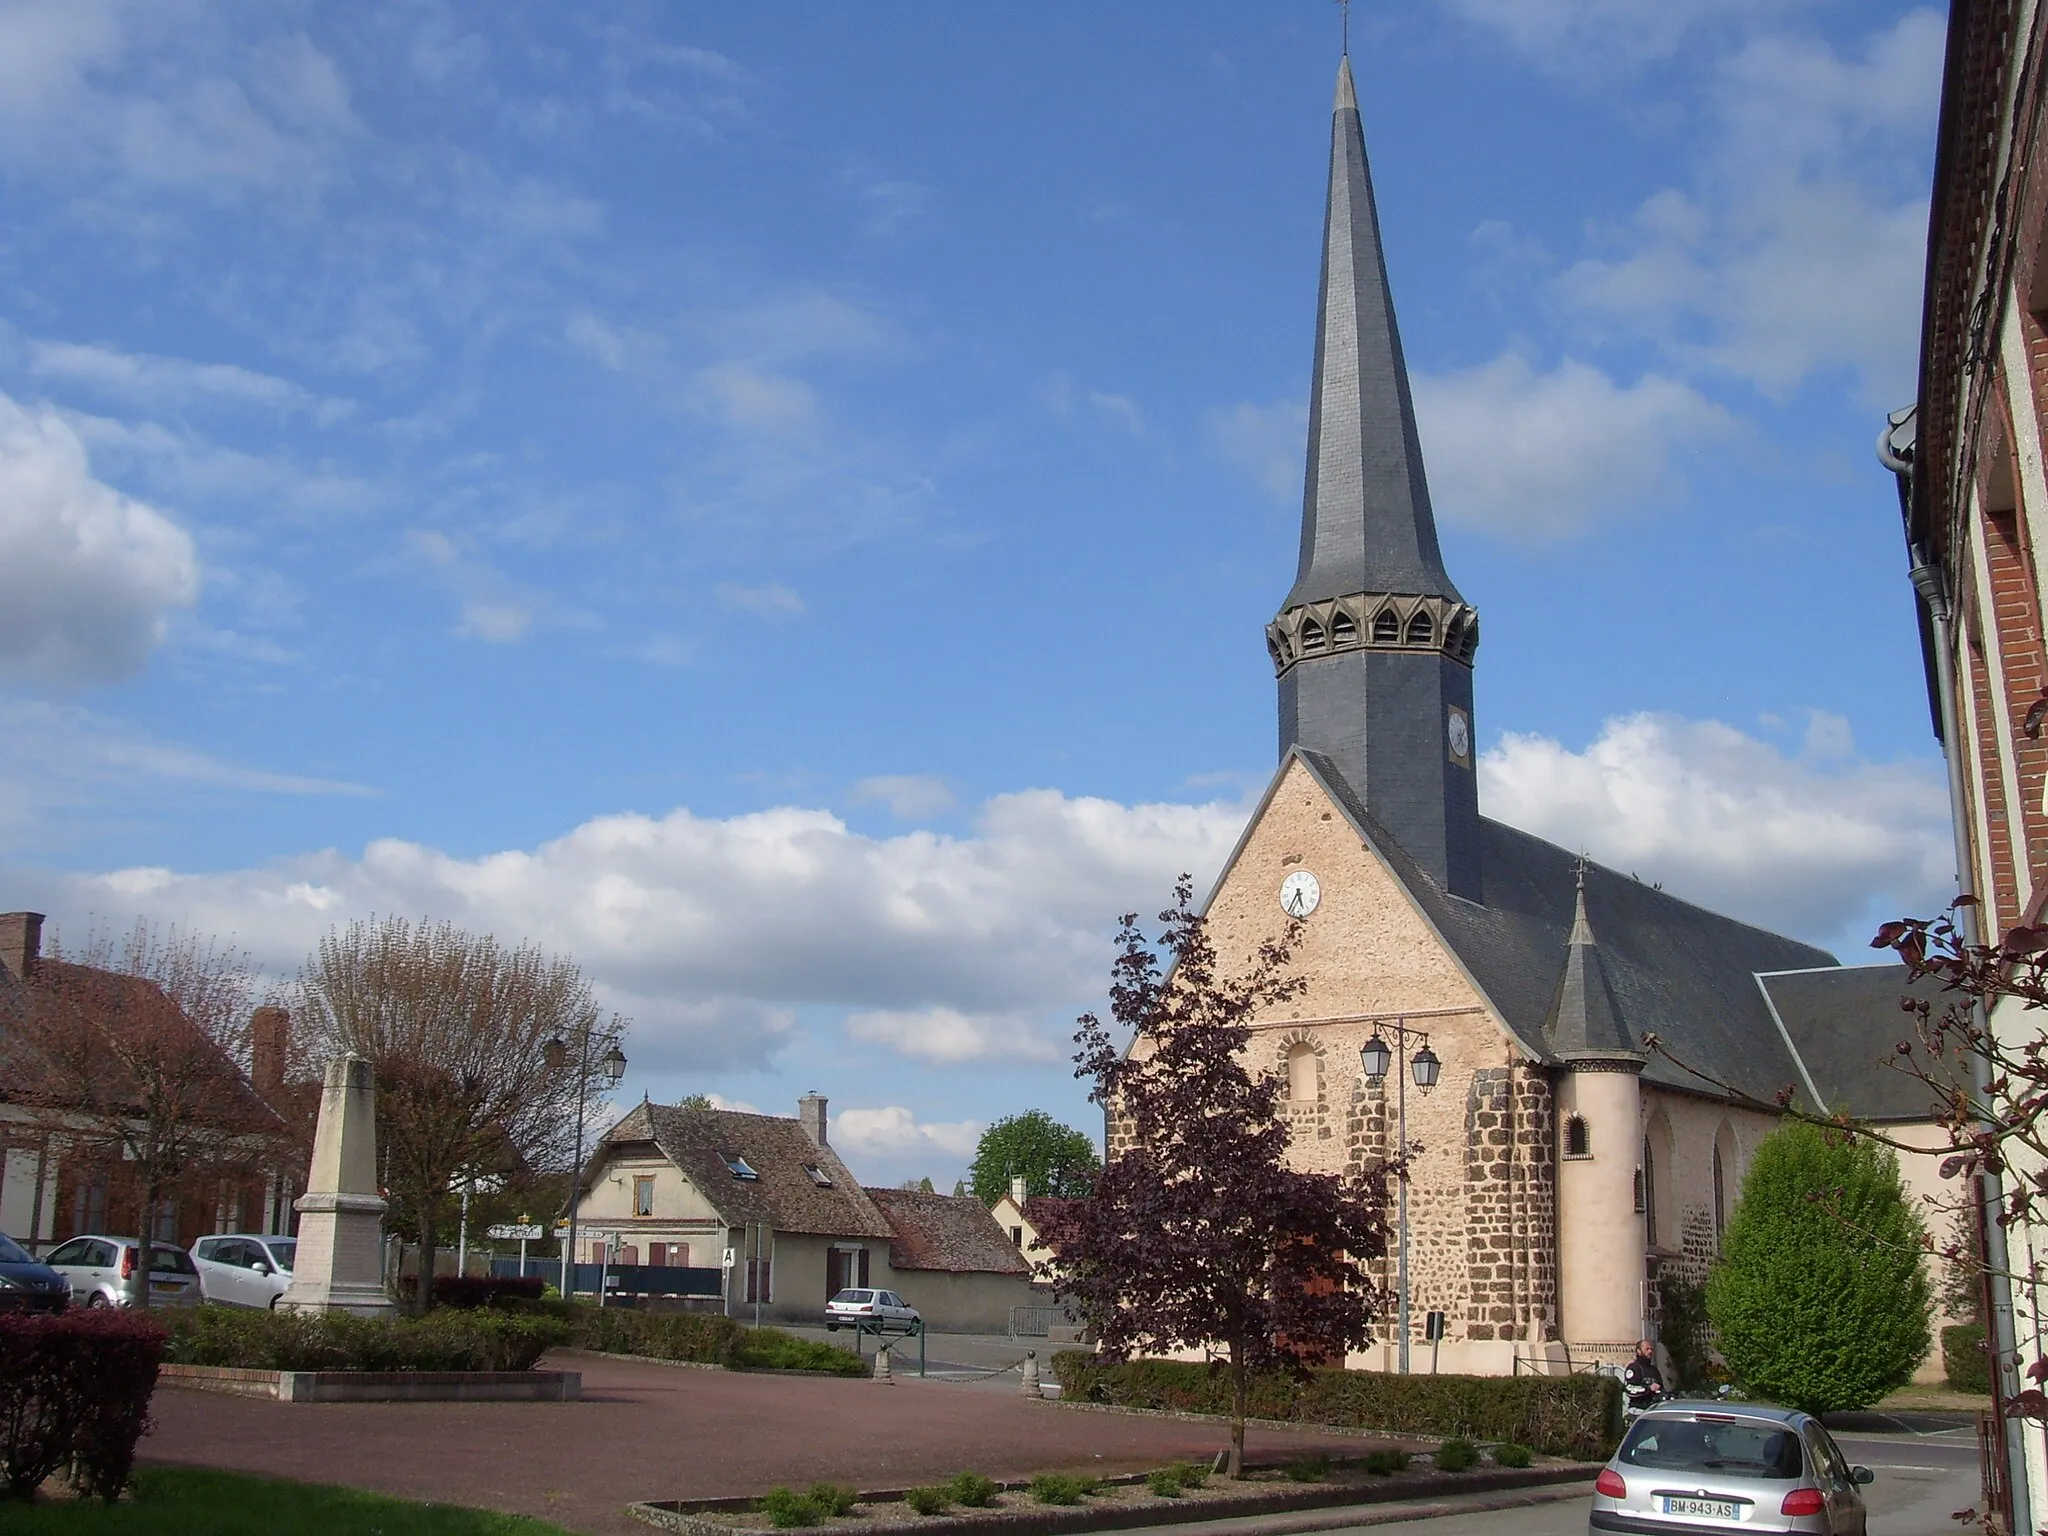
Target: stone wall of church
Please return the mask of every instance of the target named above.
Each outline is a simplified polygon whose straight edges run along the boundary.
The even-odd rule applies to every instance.
[[[1475,1340],[1525,1337],[1532,1322],[1540,1329],[1552,1319],[1555,1293],[1555,1130],[1551,1084],[1537,1068],[1517,1064],[1476,1071],[1467,1094],[1465,1150],[1465,1239],[1468,1281],[1463,1336]]]

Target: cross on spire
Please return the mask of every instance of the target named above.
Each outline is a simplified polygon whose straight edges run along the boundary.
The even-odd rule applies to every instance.
[[[1334,0],[1340,9],[1340,20],[1342,43],[1341,51],[1343,55],[1348,56],[1348,29],[1350,0]]]

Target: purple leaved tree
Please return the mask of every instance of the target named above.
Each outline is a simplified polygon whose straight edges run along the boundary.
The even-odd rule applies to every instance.
[[[1075,1075],[1092,1079],[1111,1126],[1108,1159],[1089,1198],[1072,1202],[1048,1235],[1059,1254],[1058,1294],[1090,1320],[1108,1357],[1206,1348],[1233,1380],[1229,1475],[1240,1475],[1250,1373],[1278,1367],[1300,1371],[1367,1343],[1377,1295],[1360,1267],[1385,1253],[1384,1193],[1379,1178],[1303,1173],[1286,1166],[1289,1129],[1278,1112],[1285,1085],[1276,1074],[1251,1072],[1244,1059],[1253,1020],[1264,1008],[1298,994],[1302,981],[1286,974],[1290,940],[1267,943],[1242,973],[1224,974],[1183,875],[1155,947],[1130,914],[1122,920],[1111,988],[1111,1014],[1130,1044],[1092,1013],[1078,1021]]]

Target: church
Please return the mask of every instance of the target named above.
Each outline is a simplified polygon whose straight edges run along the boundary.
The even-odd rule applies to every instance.
[[[1283,1076],[1295,1164],[1319,1171],[1352,1172],[1396,1157],[1403,1095],[1411,1154],[1406,1255],[1414,1368],[1431,1369],[1424,1317],[1444,1314],[1435,1368],[1491,1375],[1566,1370],[1625,1357],[1638,1337],[1657,1333],[1664,1284],[1702,1278],[1713,1259],[1751,1157],[1777,1117],[1743,1105],[1791,1089],[1799,1103],[1849,1111],[1931,1151],[1902,1168],[1916,1193],[1940,1190],[1927,1090],[1884,1060],[1901,1031],[1902,966],[1843,967],[1825,951],[1708,910],[1480,814],[1473,705],[1481,623],[1441,558],[1382,246],[1362,126],[1347,57],[1337,79],[1297,580],[1265,633],[1278,688],[1280,764],[1206,905],[1220,958],[1244,962],[1298,918],[1294,962],[1306,987],[1255,1025],[1252,1064]],[[1398,1369],[1398,1338],[1384,1337],[1352,1365]],[[1424,1093],[1413,1068],[1425,1045],[1441,1077]],[[1360,1051],[1376,1040],[1388,1049],[1387,1066],[1369,1076]],[[1392,1292],[1399,1258],[1391,1243],[1384,1278]]]

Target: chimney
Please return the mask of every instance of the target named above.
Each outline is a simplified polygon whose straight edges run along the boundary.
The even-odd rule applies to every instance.
[[[0,973],[18,983],[28,979],[39,956],[44,913],[22,911],[0,914]]]
[[[820,1147],[827,1146],[827,1099],[813,1090],[798,1100],[798,1118],[811,1139]]]
[[[287,1069],[290,1021],[288,1012],[281,1007],[266,1006],[255,1009],[251,1019],[251,1081],[258,1093],[268,1096],[282,1090]]]
[[[1010,1185],[1010,1195],[1014,1203],[1020,1208],[1025,1204],[1029,1188],[1025,1176],[1017,1176],[1012,1178]]]

